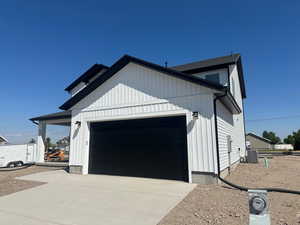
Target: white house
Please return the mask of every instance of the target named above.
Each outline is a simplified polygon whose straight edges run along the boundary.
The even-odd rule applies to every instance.
[[[39,126],[38,146],[39,152],[39,162],[43,161],[46,124],[53,124],[70,126],[70,159],[69,164],[71,173],[90,174],[104,174],[182,180],[187,182],[202,183],[215,182],[215,175],[225,176],[246,154],[243,105],[243,100],[246,96],[241,57],[238,53],[228,56],[220,57],[168,68],[126,55],[122,57],[110,67],[97,64],[93,66],[65,89],[72,95],[59,109],[65,110],[58,113],[32,118]]]

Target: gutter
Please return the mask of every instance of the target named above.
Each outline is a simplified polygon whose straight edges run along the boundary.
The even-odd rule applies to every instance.
[[[221,98],[226,96],[227,94],[227,90],[226,90],[223,95],[217,96],[214,98],[213,104],[214,112],[215,128],[216,144],[217,160],[217,164],[218,172],[217,174],[219,178],[220,174],[220,162],[219,149],[219,145],[218,130],[218,126],[217,113],[217,109],[216,104],[218,99],[219,100]]]

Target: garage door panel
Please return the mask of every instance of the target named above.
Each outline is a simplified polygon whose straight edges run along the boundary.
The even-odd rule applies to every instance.
[[[187,180],[187,158],[186,135],[186,120],[183,115],[182,117],[173,117],[146,119],[105,122],[91,124],[91,140],[89,172],[92,173],[144,177],[159,178],[181,180]]]

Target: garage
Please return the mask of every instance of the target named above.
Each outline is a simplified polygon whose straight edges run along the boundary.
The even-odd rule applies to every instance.
[[[173,117],[167,117],[127,120],[103,122],[94,122],[90,124],[90,138],[89,173],[94,174],[99,174],[140,177],[166,179],[188,181],[187,137],[186,124],[186,116],[175,116]]]

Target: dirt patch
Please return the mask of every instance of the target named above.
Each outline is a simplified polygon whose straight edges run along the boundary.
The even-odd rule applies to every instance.
[[[20,169],[0,169],[0,196],[2,196],[6,195],[30,188],[38,186],[44,184],[43,182],[30,181],[15,179],[17,177],[23,176],[35,173],[47,171],[52,170],[57,170],[58,168],[49,167],[31,166],[31,167]]]
[[[247,193],[232,189],[228,186],[222,184],[220,185],[199,185],[179,204],[158,224],[161,225],[229,225],[244,225],[249,224]],[[300,190],[300,156],[280,156],[269,160],[270,167],[265,169],[261,160],[259,164],[240,164],[236,170],[229,176],[226,179],[240,185],[251,187],[278,187],[297,190]],[[269,193],[268,195],[270,202],[270,211],[272,224],[277,225],[300,225],[300,195],[276,193]]]

